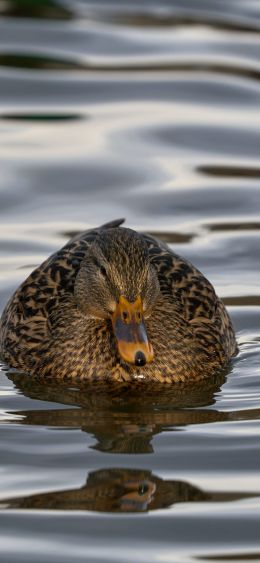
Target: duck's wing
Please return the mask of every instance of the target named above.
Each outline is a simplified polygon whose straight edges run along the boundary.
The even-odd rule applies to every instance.
[[[222,301],[216,294],[212,285],[199,270],[192,265],[189,261],[173,252],[165,243],[160,241],[149,235],[143,234],[148,245],[151,262],[157,270],[159,280],[162,294],[171,301],[175,301],[181,311],[183,316],[196,333],[203,339],[206,337],[208,341],[217,337],[226,353],[230,355],[235,354],[237,349],[234,332],[230,318]]]
[[[157,271],[160,283],[161,291],[164,295],[181,303],[184,317],[187,321],[191,322],[198,318],[203,318],[206,320],[213,319],[218,301],[214,288],[201,272],[194,267],[189,261],[173,252],[168,245],[163,242],[158,240],[151,236],[145,234],[144,237],[148,245],[151,262]]]
[[[74,303],[73,293],[75,280],[81,262],[84,257],[89,246],[103,229],[118,227],[125,220],[119,219],[106,224],[96,229],[90,229],[73,237],[66,245],[51,256],[32,272],[11,298],[7,304],[1,318],[0,325],[0,351],[7,362],[16,367],[15,360],[18,366],[23,366],[22,360],[25,348],[33,356],[33,352],[43,345],[44,341],[48,342],[55,323],[59,321],[61,316],[59,312],[61,307],[69,307],[73,309]]]

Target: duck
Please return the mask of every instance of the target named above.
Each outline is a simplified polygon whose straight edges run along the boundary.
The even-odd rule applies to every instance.
[[[136,381],[171,384],[179,382],[190,383],[212,377],[226,367],[237,351],[235,334],[230,317],[222,301],[216,294],[212,285],[201,272],[186,259],[178,255],[168,245],[148,234],[140,233],[123,226],[124,219],[118,219],[76,235],[32,272],[16,291],[5,307],[0,322],[0,356],[7,365],[31,376],[82,380],[92,382],[132,383]]]

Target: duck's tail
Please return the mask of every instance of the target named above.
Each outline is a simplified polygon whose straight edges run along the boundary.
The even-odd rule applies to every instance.
[[[120,218],[106,223],[100,227],[98,228],[101,230],[105,229],[116,228],[120,226],[125,222],[125,218]]]
[[[114,220],[107,223],[97,228],[93,229],[89,229],[85,231],[73,234],[73,235],[65,245],[66,247],[72,243],[76,242],[78,240],[85,239],[91,235],[97,235],[101,232],[100,231],[112,228],[116,228],[123,224],[125,220],[126,219],[122,218],[120,219]]]

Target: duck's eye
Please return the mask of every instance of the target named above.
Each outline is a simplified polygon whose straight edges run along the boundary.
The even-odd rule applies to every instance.
[[[104,266],[100,266],[100,272],[105,278],[107,274],[106,268]]]
[[[148,492],[149,488],[148,484],[145,482],[141,482],[139,486],[138,493],[140,496],[146,494]]]

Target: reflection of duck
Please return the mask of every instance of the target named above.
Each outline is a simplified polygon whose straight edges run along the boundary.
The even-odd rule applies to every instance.
[[[111,468],[90,472],[85,485],[78,489],[66,490],[35,494],[30,496],[6,500],[2,501],[6,507],[24,509],[81,510],[108,512],[145,512],[160,509],[164,509],[178,503],[203,502],[228,502],[245,498],[258,496],[254,493],[230,492],[211,493],[203,491],[197,487],[185,481],[173,480],[165,480],[154,475],[148,470],[116,468]]]
[[[111,386],[98,384],[81,383],[78,387],[58,380],[48,379],[43,385],[41,380],[17,373],[9,373],[9,377],[19,390],[21,396],[43,401],[38,411],[38,404],[35,410],[33,400],[28,410],[20,410],[17,414],[21,415],[20,424],[64,428],[79,428],[96,439],[96,444],[90,447],[104,452],[125,454],[147,454],[153,452],[153,437],[168,428],[173,431],[187,425],[208,423],[225,420],[231,415],[212,409],[204,408],[214,402],[214,395],[224,381],[224,375],[191,385],[179,384],[178,386],[152,385],[147,390],[145,382],[139,382],[134,389],[118,385]],[[65,409],[55,407],[57,403],[66,405]]]
[[[12,297],[3,314],[1,326],[1,348],[3,357],[10,365],[34,374],[79,378],[130,381],[140,378],[163,382],[198,380],[213,374],[227,363],[236,350],[235,338],[231,322],[222,302],[216,295],[212,286],[196,268],[175,254],[164,244],[147,235],[141,235],[131,230],[120,227],[121,221],[115,221],[99,229],[86,232],[74,238],[33,272]]]
[[[86,484],[80,489],[37,494],[27,497],[4,501],[10,508],[49,509],[76,510],[87,510],[109,512],[141,512],[168,507],[175,503],[208,500],[208,495],[188,483],[180,481],[168,481],[155,476],[149,470],[141,470],[114,468],[110,469],[103,469],[89,473]]]

